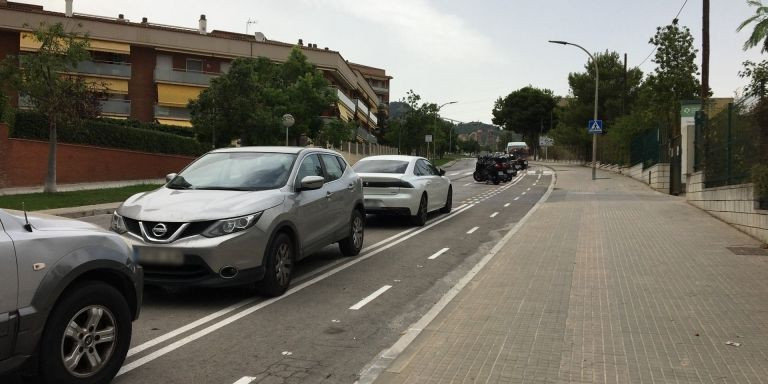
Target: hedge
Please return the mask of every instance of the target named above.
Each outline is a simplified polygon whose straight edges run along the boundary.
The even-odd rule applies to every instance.
[[[107,119],[96,119],[94,120],[86,120],[79,123],[57,129],[58,142],[64,143],[90,145],[100,147],[126,149],[154,153],[194,156],[200,155],[206,151],[205,147],[194,138],[185,137],[157,130],[134,127],[130,124],[119,120]],[[47,118],[42,114],[29,111],[17,111],[14,123],[10,131],[10,136],[15,138],[46,141],[49,139]]]

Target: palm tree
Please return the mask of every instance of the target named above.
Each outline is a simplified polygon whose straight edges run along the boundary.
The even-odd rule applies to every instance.
[[[761,45],[761,52],[768,52],[768,6],[764,6],[760,0],[747,0],[747,5],[756,7],[755,14],[741,23],[737,29],[737,33],[750,24],[754,23],[754,28],[750,36],[744,45],[743,49],[747,50],[756,46]]]

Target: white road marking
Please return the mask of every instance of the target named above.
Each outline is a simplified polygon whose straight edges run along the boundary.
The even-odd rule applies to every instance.
[[[476,226],[477,227],[474,227],[465,233],[470,234],[471,234],[475,232],[475,231],[480,228]]]
[[[254,377],[244,376],[232,384],[249,384],[257,379]]]
[[[351,310],[358,310],[375,299],[382,294],[388,290],[393,287],[390,285],[385,285],[365,298],[360,301],[349,308]]]
[[[427,328],[430,324],[466,286],[496,255],[512,238],[527,221],[549,197],[554,187],[554,176],[547,191],[523,218],[491,249],[489,253],[485,256],[463,277],[421,318],[409,326],[402,336],[389,348],[384,351],[366,365],[367,369],[359,373],[360,377],[354,384],[371,384],[381,372],[385,371],[397,358],[416,338],[423,330]]]
[[[465,176],[472,175],[473,175],[474,172],[467,172],[469,173],[464,173]]]
[[[488,217],[492,218],[496,217],[499,213],[500,212],[495,212]]]
[[[510,204],[511,203],[508,203],[504,204],[504,207],[508,207]]]
[[[523,195],[524,195],[528,192],[525,191],[520,194]]]
[[[531,189],[532,188],[527,188],[526,192],[527,191],[530,191]]]
[[[262,301],[242,311],[232,315],[194,333],[176,341],[147,355],[122,366],[116,376],[120,376],[169,353],[181,347],[205,336],[261,309],[268,306],[273,303],[284,299],[314,284],[353,266],[413,237],[474,207],[474,205],[470,205],[460,210],[458,210],[445,217],[423,227],[375,250],[340,265],[322,274],[291,288],[281,296]]]
[[[454,172],[447,174],[447,176],[455,176],[460,174],[462,172]]]
[[[473,184],[474,183],[467,183],[462,186],[469,186]]]
[[[427,258],[430,260],[433,260],[449,250],[451,248],[444,248]]]
[[[520,197],[516,197],[512,200],[516,201],[520,199]]]

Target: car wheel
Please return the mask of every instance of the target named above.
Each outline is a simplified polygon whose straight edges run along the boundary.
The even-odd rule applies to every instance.
[[[130,343],[132,330],[130,309],[124,296],[115,288],[107,284],[99,282],[88,282],[77,285],[70,289],[61,297],[48,318],[41,341],[39,358],[40,364],[40,379],[45,383],[68,384],[88,384],[105,383],[111,381],[117,373],[125,359]]]
[[[473,179],[478,182],[484,181],[482,173],[480,171],[476,171],[474,172],[473,173]]]
[[[264,277],[261,281],[257,283],[257,289],[264,294],[270,296],[281,296],[289,287],[294,264],[294,245],[292,239],[286,234],[280,231],[272,242],[266,256],[265,273]]]
[[[447,192],[446,202],[443,208],[441,208],[441,213],[446,214],[450,213],[452,209],[452,187],[449,186],[448,193]]]
[[[352,214],[349,226],[350,226],[349,236],[338,243],[341,253],[345,256],[355,256],[359,254],[363,246],[364,234],[364,227],[365,225],[363,217],[361,213],[358,209],[355,209]]]
[[[414,225],[418,226],[422,226],[426,223],[428,214],[428,199],[426,194],[423,194],[420,200],[420,204],[417,211],[416,215],[411,216],[411,220]]]

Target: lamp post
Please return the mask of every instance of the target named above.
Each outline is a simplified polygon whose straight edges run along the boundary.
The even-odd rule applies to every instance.
[[[452,102],[447,102],[442,104],[437,107],[438,114],[440,113],[439,112],[442,108],[443,107],[447,105],[454,104],[458,103],[458,101],[450,101]],[[433,141],[433,160],[436,159],[436,142]],[[436,123],[433,129],[433,136],[436,140]]]
[[[550,40],[549,42],[555,44],[567,45],[571,45],[579,48],[585,52],[590,58],[594,64],[596,74],[595,89],[594,112],[594,120],[598,120],[598,98],[599,76],[599,71],[598,64],[593,55],[587,50],[580,45],[564,41],[554,41]],[[597,134],[593,134],[592,149],[592,180],[596,180],[596,168],[597,146]]]
[[[289,144],[289,128],[294,125],[295,121],[294,117],[290,114],[286,114],[282,116],[282,123],[286,130],[286,144],[284,145],[288,146]]]

